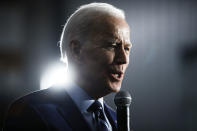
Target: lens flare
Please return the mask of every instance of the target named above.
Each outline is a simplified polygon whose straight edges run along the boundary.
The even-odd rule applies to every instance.
[[[42,74],[40,85],[40,89],[43,90],[41,89],[46,89],[53,85],[59,85],[56,87],[66,87],[61,85],[68,85],[72,83],[73,79],[73,75],[70,70],[69,72],[66,66],[59,64],[61,65],[56,65],[51,68],[47,69],[43,75]]]

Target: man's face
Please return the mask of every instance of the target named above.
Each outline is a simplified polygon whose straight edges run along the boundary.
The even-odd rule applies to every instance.
[[[90,39],[85,43],[84,44],[81,51],[81,61],[80,68],[82,75],[83,79],[86,83],[90,83],[87,85],[91,85],[95,86],[90,88],[98,88],[94,90],[97,90],[102,91],[106,93],[115,92],[119,91],[121,86],[125,71],[128,66],[129,62],[129,55],[131,46],[130,39],[130,32],[129,27],[125,20],[118,18],[106,16],[107,17],[99,18],[92,26],[92,30],[89,37]]]

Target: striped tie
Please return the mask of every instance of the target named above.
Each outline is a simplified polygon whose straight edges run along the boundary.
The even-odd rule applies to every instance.
[[[88,112],[92,112],[93,114],[93,115],[94,120],[95,118],[96,124],[97,131],[109,131],[110,129],[110,128],[104,116],[103,110],[102,106],[100,102],[96,100],[87,110]]]

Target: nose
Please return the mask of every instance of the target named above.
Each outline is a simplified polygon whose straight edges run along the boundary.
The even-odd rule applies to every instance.
[[[128,64],[129,62],[129,53],[126,52],[124,48],[125,47],[120,47],[122,48],[117,49],[115,56],[115,62],[118,64]]]

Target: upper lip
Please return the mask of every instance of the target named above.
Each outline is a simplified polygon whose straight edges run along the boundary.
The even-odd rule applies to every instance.
[[[124,74],[125,73],[121,70],[117,68],[112,68],[111,70],[110,68],[110,73],[122,75],[120,74]]]
[[[110,73],[115,74],[119,74],[117,75],[125,74],[121,71],[113,71]]]

